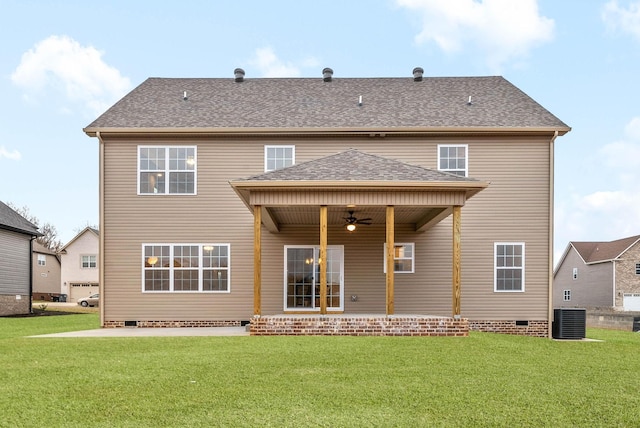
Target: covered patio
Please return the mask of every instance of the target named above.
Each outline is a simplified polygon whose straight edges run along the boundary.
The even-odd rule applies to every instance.
[[[344,152],[230,183],[247,207],[252,211],[254,219],[254,315],[250,322],[251,335],[374,335],[467,336],[469,327],[468,320],[461,317],[461,212],[466,200],[488,186],[486,182],[421,167],[351,149]],[[370,221],[385,226],[385,301],[380,303],[380,314],[350,314],[333,310],[328,303],[327,269],[328,225],[344,225],[346,212],[358,209],[370,213]],[[450,215],[452,219],[451,244],[452,251],[451,317],[395,314],[395,224],[410,224],[416,233],[424,232]],[[263,228],[272,233],[278,233],[281,227],[288,224],[315,224],[318,228],[319,307],[312,311],[283,309],[283,314],[262,315],[262,244]]]

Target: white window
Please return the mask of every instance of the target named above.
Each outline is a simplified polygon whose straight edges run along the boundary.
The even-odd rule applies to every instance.
[[[499,292],[521,292],[525,290],[525,247],[524,243],[494,243],[494,291]]]
[[[563,300],[566,301],[570,301],[571,299],[571,290],[563,290]]]
[[[197,162],[195,146],[179,146],[175,147],[167,146],[138,146],[138,188],[139,194],[196,194],[197,182]]]
[[[83,269],[86,268],[96,268],[97,266],[97,256],[95,255],[82,255],[81,258],[81,266]]]
[[[454,174],[465,177],[468,175],[468,164],[467,159],[468,145],[464,144],[462,145],[438,145],[438,170]]]
[[[414,273],[414,243],[394,243],[394,273]],[[385,242],[384,248],[383,267],[383,272],[386,273],[386,253],[387,247]]]
[[[295,164],[295,146],[265,146],[265,172],[276,170]]]
[[[142,249],[143,257],[143,292],[230,292],[230,244],[144,244]]]
[[[640,263],[636,263],[635,266],[635,273],[636,275],[640,275]]]
[[[38,266],[45,266],[46,264],[46,255],[40,254],[38,254],[37,257],[37,262]]]
[[[573,268],[572,276],[573,280],[577,280],[578,276],[578,268]]]

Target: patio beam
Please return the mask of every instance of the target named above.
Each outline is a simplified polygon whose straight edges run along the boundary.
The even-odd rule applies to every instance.
[[[327,233],[328,213],[328,209],[326,205],[320,206],[320,252],[319,256],[320,278],[320,314],[327,314]]]
[[[453,206],[453,219],[452,223],[453,235],[453,241],[452,245],[453,249],[452,272],[452,296],[453,318],[459,318],[461,313],[461,233],[461,206]]]
[[[394,315],[394,264],[395,247],[394,236],[394,206],[387,206],[386,211],[386,315]]]
[[[261,316],[261,222],[262,208],[259,204],[254,207],[254,282],[254,315]]]

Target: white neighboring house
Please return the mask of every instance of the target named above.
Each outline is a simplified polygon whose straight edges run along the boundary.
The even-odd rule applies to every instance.
[[[90,227],[86,227],[63,247],[60,252],[61,262],[61,292],[68,295],[68,302],[77,302],[78,299],[99,292],[99,272],[98,268],[99,236],[99,231]]]

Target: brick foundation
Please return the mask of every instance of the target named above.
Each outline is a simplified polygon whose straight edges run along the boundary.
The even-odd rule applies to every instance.
[[[517,325],[517,321],[513,320],[469,320],[469,327],[471,331],[489,332],[516,335],[523,335],[537,337],[549,337],[549,332],[548,328],[550,324],[545,320],[526,321],[527,325]]]
[[[15,294],[10,295],[0,295],[0,316],[25,315],[30,313],[30,297],[27,295],[20,295],[20,299],[17,299]]]
[[[279,316],[265,316],[252,318],[250,322],[250,335],[323,335],[350,336],[468,336],[469,326],[467,319],[457,319],[442,317],[412,316],[357,316],[329,315],[325,316],[317,315],[283,315]]]
[[[130,326],[125,324],[130,322],[120,321],[105,321],[103,324],[103,328],[160,328],[170,328],[193,327],[238,327],[245,324],[242,321],[236,320],[231,321],[227,320],[211,320],[189,321],[179,321],[177,320],[171,321],[135,320],[135,325]]]

